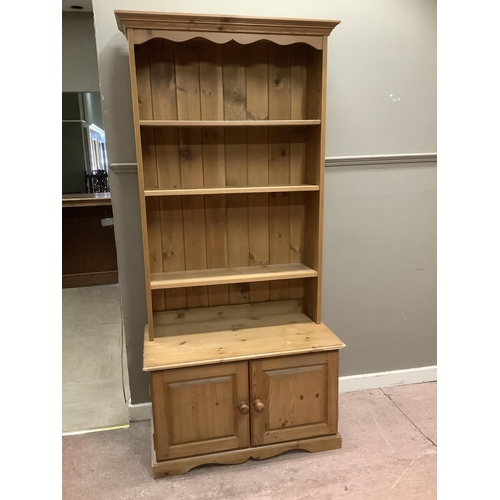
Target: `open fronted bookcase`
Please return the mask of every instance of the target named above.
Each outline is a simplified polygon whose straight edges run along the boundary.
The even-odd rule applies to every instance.
[[[339,21],[229,17],[203,15],[116,11],[118,26],[128,39],[140,197],[148,316],[144,345],[144,370],[151,372],[151,392],[153,408],[153,475],[177,474],[204,463],[237,463],[252,457],[265,458],[296,447],[317,451],[341,447],[341,439],[337,431],[338,350],[345,346],[321,321],[321,298],[325,136],[326,54],[328,36]]]

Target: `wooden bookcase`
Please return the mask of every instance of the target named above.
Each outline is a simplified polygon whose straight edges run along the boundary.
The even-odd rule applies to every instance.
[[[150,372],[153,413],[152,469],[154,477],[182,473],[203,463],[239,463],[251,457],[266,458],[294,448],[318,451],[341,447],[341,438],[337,431],[338,355],[344,343],[321,322],[321,301],[327,38],[339,21],[260,18],[116,11],[118,26],[128,39],[146,282],[148,324],[145,328],[144,370]]]

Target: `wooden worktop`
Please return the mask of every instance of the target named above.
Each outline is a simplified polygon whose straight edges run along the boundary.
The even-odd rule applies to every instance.
[[[111,196],[109,192],[107,193],[92,193],[70,194],[62,194],[62,207],[74,207],[97,206],[102,206],[111,205]]]
[[[342,349],[346,345],[325,325],[315,323],[302,312],[303,306],[301,299],[225,306],[198,308],[158,312],[154,313],[155,327],[155,340],[149,341],[148,326],[145,327],[144,358],[144,371],[153,371],[280,356]]]

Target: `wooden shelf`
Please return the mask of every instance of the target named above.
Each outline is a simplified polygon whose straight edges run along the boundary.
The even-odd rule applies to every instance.
[[[182,271],[151,274],[151,290],[179,288],[224,284],[257,282],[316,277],[318,272],[300,263],[291,263],[289,264],[279,264],[263,266],[251,266],[228,268]]]
[[[316,324],[302,312],[302,300],[288,300],[262,303],[190,309],[154,313],[155,341],[148,341],[148,326],[145,330],[144,355],[144,371],[151,371],[277,356],[341,349],[346,345],[323,324]]]
[[[140,126],[149,127],[153,126],[156,127],[276,127],[299,126],[316,126],[321,124],[321,120],[231,120],[148,120],[140,120],[139,122]]]
[[[161,189],[152,189],[144,191],[145,196],[149,197],[156,196],[175,196],[198,195],[236,194],[266,193],[283,192],[302,192],[319,191],[319,185],[302,184],[298,185],[279,185],[257,186],[233,186],[217,187],[195,188]]]

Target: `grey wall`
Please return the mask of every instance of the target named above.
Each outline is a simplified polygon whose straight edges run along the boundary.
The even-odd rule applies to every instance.
[[[135,163],[127,42],[116,26],[114,9],[339,19],[343,22],[333,31],[329,41],[329,54],[326,155],[331,157],[415,153],[434,153],[436,149],[436,2],[432,0],[312,0],[301,3],[281,3],[264,0],[242,3],[220,0],[212,3],[201,0],[166,1],[158,0],[100,0],[94,3],[99,72],[109,162],[114,163]],[[369,167],[327,168],[326,181],[323,320],[349,345],[341,354],[341,375],[432,365],[436,364],[435,236],[436,166],[431,164]],[[149,400],[147,377],[142,371],[143,326],[146,321],[142,256],[136,177],[131,173],[124,175],[112,174],[110,178],[129,367],[132,404]]]
[[[103,129],[104,126],[102,114],[101,98],[99,92],[90,92],[83,95],[83,103],[85,111],[85,115],[86,121],[88,125],[94,124],[100,128]]]
[[[437,361],[436,336],[436,162],[327,168],[325,179],[327,200],[325,204],[323,290],[323,320],[348,346],[341,351],[341,375],[350,375],[435,365]]]
[[[99,91],[99,83],[95,34],[92,13],[62,12],[62,92],[90,92]]]

